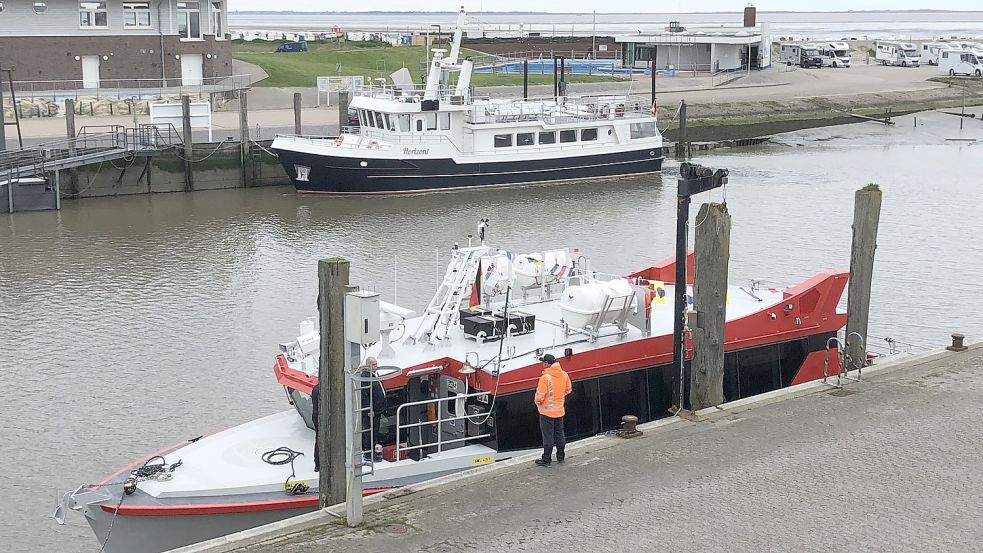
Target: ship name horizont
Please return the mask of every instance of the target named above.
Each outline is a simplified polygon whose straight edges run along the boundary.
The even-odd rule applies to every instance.
[[[428,148],[403,147],[403,155],[429,155],[429,148]]]

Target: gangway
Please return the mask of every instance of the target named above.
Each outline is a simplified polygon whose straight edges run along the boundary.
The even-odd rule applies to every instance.
[[[0,151],[0,194],[0,205],[7,204],[0,211],[15,211],[15,185],[32,186],[43,185],[48,192],[55,191],[55,204],[48,208],[57,208],[57,198],[60,193],[59,171],[78,168],[89,164],[156,155],[165,149],[184,144],[181,135],[171,124],[163,125],[142,124],[131,128],[120,125],[82,126],[75,137],[42,143],[15,150]]]

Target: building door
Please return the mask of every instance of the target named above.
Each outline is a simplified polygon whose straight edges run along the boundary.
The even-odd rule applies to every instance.
[[[182,54],[181,58],[182,80],[182,85],[187,86],[194,86],[202,84],[203,76],[203,62],[201,54]]]
[[[750,58],[751,68],[756,69],[760,67],[759,58],[759,46],[751,46],[750,51]]]
[[[100,84],[100,63],[99,56],[81,56],[82,72],[83,88],[88,89],[92,89],[99,88]]]

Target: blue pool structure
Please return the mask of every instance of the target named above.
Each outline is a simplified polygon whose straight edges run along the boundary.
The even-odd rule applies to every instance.
[[[652,74],[650,69],[624,67],[620,60],[579,60],[565,59],[564,64],[565,74],[598,75],[620,75],[627,76],[632,75],[639,76]],[[523,61],[510,61],[479,66],[474,68],[474,73],[484,73],[521,74],[523,70]],[[552,73],[554,68],[554,59],[532,59],[528,61],[529,73],[534,74]],[[671,76],[672,71],[657,70],[656,75],[661,76]]]

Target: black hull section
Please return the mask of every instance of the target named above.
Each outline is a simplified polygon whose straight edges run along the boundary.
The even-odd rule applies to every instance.
[[[298,191],[306,193],[359,194],[382,193],[405,193],[491,186],[516,185],[596,177],[620,176],[660,171],[662,163],[662,147],[633,151],[564,158],[554,158],[520,161],[459,164],[451,159],[414,158],[394,160],[380,160],[327,156],[277,150],[282,165]],[[297,181],[297,165],[310,168],[307,181]]]

